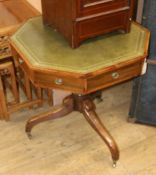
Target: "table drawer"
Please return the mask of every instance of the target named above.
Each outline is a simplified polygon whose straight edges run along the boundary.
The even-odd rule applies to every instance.
[[[98,13],[111,11],[124,8],[125,7],[129,7],[129,0],[82,0],[78,2],[79,6],[78,4],[78,16],[87,16],[89,15]]]
[[[114,85],[127,80],[135,77],[141,74],[142,67],[143,63],[141,62],[139,62],[128,66],[122,67],[124,68],[117,69],[113,71],[110,71],[106,73],[104,73],[98,76],[96,76],[93,78],[87,80],[87,88],[89,91],[93,91],[104,88]]]
[[[68,75],[68,79],[67,77],[59,76],[56,72],[56,76],[55,74],[45,73],[44,72],[44,76],[42,72],[35,72],[34,76],[35,84],[40,86],[43,87],[53,88],[60,89],[68,90],[74,92],[78,93],[82,93],[84,89],[84,81],[83,79],[79,79],[73,78],[69,76]]]
[[[82,39],[91,37],[96,36],[100,34],[102,34],[113,31],[119,29],[124,29],[127,24],[128,18],[129,18],[128,13],[128,11],[121,11],[123,12],[119,12],[109,15],[104,15],[89,19],[85,19],[82,21],[77,22],[76,27],[78,30],[78,35],[80,40]]]
[[[16,59],[18,62],[19,67],[25,72],[34,85],[41,87],[60,89],[68,90],[77,93],[83,93],[85,84],[85,81],[82,79],[78,79],[67,76],[69,77],[58,76],[57,72],[56,75],[52,73],[47,72],[46,74],[45,70],[40,71],[32,70],[29,67],[25,62],[24,60],[18,57],[18,59]]]

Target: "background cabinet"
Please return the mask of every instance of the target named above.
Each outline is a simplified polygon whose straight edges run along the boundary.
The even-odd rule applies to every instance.
[[[89,38],[94,37],[99,35],[117,30],[124,30],[125,32],[129,32],[134,2],[136,0],[67,0],[42,0],[42,5],[43,19],[45,24],[53,26],[56,29],[67,39],[70,45],[74,48],[79,46],[81,42]]]

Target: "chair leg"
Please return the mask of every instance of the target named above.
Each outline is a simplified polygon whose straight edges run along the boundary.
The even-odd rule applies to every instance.
[[[24,81],[25,85],[26,95],[29,101],[32,101],[32,93],[30,81],[25,72],[24,73],[24,79],[25,83]]]
[[[7,107],[6,100],[3,87],[1,75],[0,76],[0,98],[1,96],[0,105],[0,120],[4,120],[8,121],[9,119],[9,114],[7,110]]]
[[[12,63],[8,68],[10,73],[11,78],[11,82],[12,90],[15,100],[16,103],[19,103],[19,94],[17,86],[16,77],[13,65]]]
[[[53,93],[52,89],[47,89],[48,103],[50,106],[53,106]]]
[[[43,104],[43,96],[42,89],[38,87],[36,89],[36,94],[38,99],[41,101],[38,105],[38,107],[41,107]]]

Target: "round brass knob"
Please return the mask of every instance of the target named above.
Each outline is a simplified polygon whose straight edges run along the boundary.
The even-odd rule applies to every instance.
[[[112,75],[113,80],[114,79],[118,79],[120,75],[119,74],[118,72],[113,72]]]
[[[56,80],[54,81],[56,85],[62,85],[63,83],[63,79],[59,78],[58,79],[54,79]]]

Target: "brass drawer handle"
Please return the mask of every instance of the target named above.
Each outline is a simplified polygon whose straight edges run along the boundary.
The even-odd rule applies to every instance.
[[[56,85],[62,85],[63,83],[63,79],[59,78],[58,79],[54,79],[56,80],[54,81]]]
[[[118,79],[120,75],[119,74],[118,72],[113,72],[112,75],[113,80],[114,79]]]

